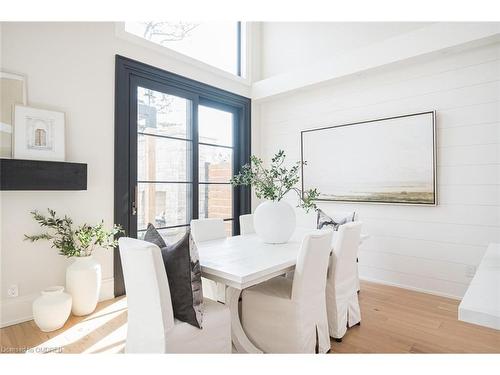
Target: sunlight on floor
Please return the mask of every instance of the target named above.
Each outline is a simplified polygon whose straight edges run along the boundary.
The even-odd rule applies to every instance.
[[[91,353],[114,353],[123,352],[126,337],[127,303],[126,297],[115,302],[88,316],[60,334],[28,350],[27,353],[44,353],[53,352],[72,353],[76,352]]]
[[[123,353],[125,345],[127,329],[126,323],[103,338],[87,349],[82,352],[86,354],[99,353]]]

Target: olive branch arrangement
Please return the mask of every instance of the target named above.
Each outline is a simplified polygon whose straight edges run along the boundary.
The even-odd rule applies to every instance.
[[[35,210],[30,213],[36,221],[43,227],[49,228],[46,232],[34,235],[25,235],[24,239],[33,242],[40,240],[47,240],[52,241],[52,248],[58,248],[59,254],[68,257],[81,257],[90,256],[97,246],[105,249],[114,248],[118,245],[115,235],[119,233],[123,233],[121,226],[114,225],[112,229],[108,231],[104,228],[104,221],[98,224],[93,226],[86,224],[74,228],[72,219],[65,215],[63,218],[57,217],[54,210],[48,209],[49,216],[45,216]]]
[[[319,196],[317,189],[310,189],[303,191],[295,186],[299,181],[299,169],[308,162],[297,161],[289,168],[284,166],[286,155],[283,150],[279,150],[273,157],[269,168],[264,168],[262,159],[252,154],[250,163],[243,166],[240,172],[231,179],[232,186],[254,186],[256,196],[260,199],[265,199],[276,202],[280,201],[288,192],[293,191],[298,195],[299,201],[297,207],[301,207],[307,211],[317,208],[314,202]]]

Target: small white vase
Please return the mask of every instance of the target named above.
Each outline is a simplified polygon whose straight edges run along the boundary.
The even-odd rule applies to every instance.
[[[101,265],[91,256],[87,256],[85,257],[77,257],[73,264],[68,267],[66,271],[66,289],[73,296],[72,312],[74,315],[79,316],[87,315],[91,313],[95,310],[99,297],[101,286]]]
[[[64,293],[64,287],[60,286],[54,286],[43,290],[40,297],[36,298],[32,305],[34,320],[38,327],[44,332],[48,332],[56,330],[62,327],[65,323],[70,315],[72,303],[72,297],[68,293]]]
[[[292,206],[286,202],[282,201],[277,202],[271,201],[265,201],[257,207],[254,213],[254,227],[257,234],[264,242],[273,244],[286,243],[290,238],[295,230],[296,222],[295,212]]]

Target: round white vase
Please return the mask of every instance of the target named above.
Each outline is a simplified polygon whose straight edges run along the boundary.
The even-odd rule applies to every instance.
[[[254,227],[257,234],[264,242],[273,244],[286,243],[292,235],[296,226],[296,221],[295,212],[292,206],[286,202],[282,201],[275,202],[273,201],[265,201],[257,207],[254,213]]]
[[[32,305],[34,320],[37,326],[44,332],[48,332],[56,330],[62,327],[65,323],[70,315],[72,303],[72,297],[68,293],[64,293],[64,287],[60,286],[54,286],[43,290],[40,297],[36,298]]]
[[[81,316],[90,314],[95,310],[98,300],[101,287],[101,265],[91,256],[84,257],[77,257],[73,264],[68,267],[66,271],[66,289],[72,296],[73,300],[72,309],[72,313],[77,316]]]

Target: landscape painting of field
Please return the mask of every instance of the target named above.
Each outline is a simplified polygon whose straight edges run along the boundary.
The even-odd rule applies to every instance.
[[[302,160],[306,162],[302,171],[302,181],[304,189],[317,188],[320,193],[319,200],[404,204],[436,205],[435,157],[435,112],[422,113],[301,131]]]

